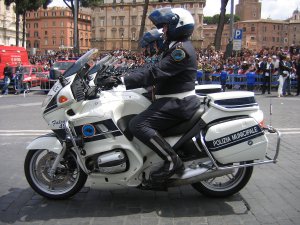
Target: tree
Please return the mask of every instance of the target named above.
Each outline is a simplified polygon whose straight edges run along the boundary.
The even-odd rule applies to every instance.
[[[220,14],[217,14],[211,17],[212,16],[205,16],[203,20],[203,23],[206,24],[218,24],[219,18],[220,18]],[[229,23],[230,19],[231,14],[230,16],[230,14],[226,14],[225,17],[225,23]],[[234,15],[234,22],[240,21],[240,17],[236,15]]]
[[[228,3],[229,0],[221,0],[221,4],[220,15],[218,23],[218,27],[217,28],[214,42],[215,48],[216,50],[220,50],[221,46],[221,39],[224,26],[225,22],[226,7]]]
[[[23,20],[23,37],[22,44],[23,48],[25,44],[25,28],[26,22],[25,17],[26,11],[29,11],[36,10],[43,5],[48,3],[49,4],[50,4],[52,0],[5,0],[5,2],[4,2],[6,6],[10,6],[13,3],[15,3],[16,23],[16,46],[19,46],[19,40],[20,30],[19,32],[20,24],[20,16],[22,16]]]
[[[142,39],[145,28],[145,23],[148,10],[149,2],[149,0],[145,0],[145,4],[144,6],[142,18],[140,31],[139,32],[139,40],[141,40]],[[139,50],[140,50],[141,46],[139,44],[138,49]]]

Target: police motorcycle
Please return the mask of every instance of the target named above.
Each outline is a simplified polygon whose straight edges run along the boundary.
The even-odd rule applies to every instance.
[[[109,55],[96,63],[97,49],[92,49],[80,58],[62,75],[49,92],[42,105],[43,117],[53,132],[36,138],[27,147],[28,152],[25,159],[24,168],[27,180],[30,185],[38,194],[51,199],[66,199],[76,194],[88,181],[92,188],[99,189],[136,188],[147,190],[162,190],[183,185],[190,185],[204,195],[215,197],[224,197],[232,195],[240,191],[247,183],[252,176],[253,166],[269,163],[275,163],[279,154],[280,134],[275,128],[263,126],[263,114],[255,100],[253,92],[231,92],[208,94],[203,98],[198,99],[203,102],[201,106],[191,119],[180,124],[165,132],[164,137],[184,162],[184,171],[180,174],[176,174],[164,181],[159,186],[151,184],[150,174],[158,169],[165,163],[157,154],[133,136],[127,128],[130,120],[149,106],[152,102],[144,96],[145,90],[143,88],[126,91],[122,85],[115,87],[106,87],[103,81],[107,76],[107,69],[115,59]],[[267,132],[277,133],[277,142],[276,149],[269,154]],[[95,85],[89,85],[92,80]]]

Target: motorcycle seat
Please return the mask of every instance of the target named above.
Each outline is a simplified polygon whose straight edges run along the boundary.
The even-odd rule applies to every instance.
[[[160,133],[163,137],[167,137],[174,136],[186,133],[189,130],[199,121],[205,110],[204,111],[204,107],[200,107],[195,113],[191,119],[186,121],[182,122],[175,126],[163,131],[160,131]]]

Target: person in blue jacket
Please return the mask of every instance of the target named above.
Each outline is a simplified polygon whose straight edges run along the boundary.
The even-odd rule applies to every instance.
[[[255,68],[251,68],[246,72],[247,84],[247,90],[250,91],[254,91],[255,81]]]
[[[222,69],[220,75],[220,83],[222,87],[222,89],[225,93],[226,87],[226,85],[228,74],[226,70]]]

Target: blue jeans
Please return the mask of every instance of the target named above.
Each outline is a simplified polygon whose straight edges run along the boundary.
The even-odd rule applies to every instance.
[[[17,75],[15,78],[15,84],[16,92],[19,93],[23,91],[23,83],[22,79],[20,75]]]
[[[8,87],[10,83],[10,81],[11,81],[9,77],[6,76],[4,79],[4,85],[2,90],[2,94],[7,95],[8,93]]]
[[[291,80],[289,76],[285,79],[285,81],[283,85],[283,95],[287,95],[286,94],[290,95],[291,93]]]

